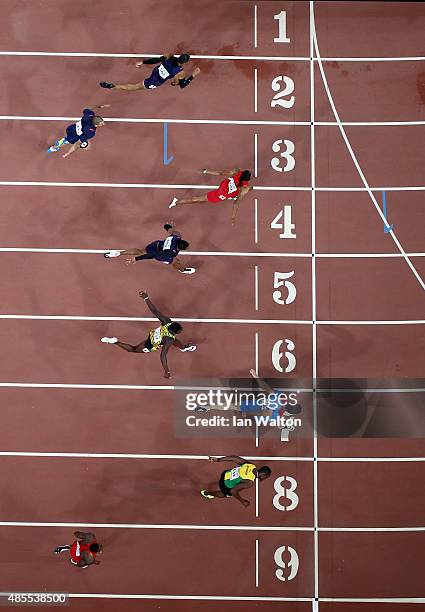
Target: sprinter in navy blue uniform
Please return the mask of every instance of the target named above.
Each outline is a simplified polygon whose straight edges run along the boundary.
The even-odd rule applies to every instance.
[[[74,152],[78,147],[83,148],[87,148],[89,145],[89,140],[95,136],[97,128],[103,126],[104,122],[103,118],[95,114],[93,110],[86,107],[83,111],[83,117],[78,121],[70,125],[66,128],[66,136],[60,139],[48,149],[49,153],[57,152],[62,146],[71,145],[71,146],[67,153],[61,156],[65,158]],[[111,106],[108,104],[93,107],[99,109]]]
[[[138,261],[150,259],[154,259],[169,265],[180,272],[186,274],[192,274],[197,270],[194,268],[185,268],[178,258],[179,251],[188,249],[189,243],[182,239],[180,233],[169,223],[164,225],[164,229],[168,232],[168,237],[164,240],[157,240],[147,245],[144,250],[138,248],[130,249],[122,251],[116,250],[109,251],[104,254],[104,258],[113,258],[122,255],[127,255],[127,264],[134,264]]]
[[[178,85],[181,89],[187,87],[190,83],[200,72],[200,68],[195,68],[191,76],[187,76],[182,66],[190,60],[189,54],[183,54],[177,57],[169,53],[160,57],[150,58],[137,63],[136,66],[139,67],[143,64],[159,64],[154,69],[149,77],[143,81],[133,84],[116,84],[105,82],[100,82],[101,87],[110,89],[113,88],[130,91],[134,91],[144,89],[154,89],[159,87],[169,80],[172,86]]]

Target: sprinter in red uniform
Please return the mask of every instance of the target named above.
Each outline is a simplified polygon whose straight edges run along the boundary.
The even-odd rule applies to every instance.
[[[191,203],[205,203],[207,202],[216,203],[227,200],[234,200],[231,220],[234,224],[240,200],[246,195],[251,188],[249,182],[251,179],[251,173],[247,170],[243,170],[235,168],[233,169],[220,171],[204,169],[201,171],[205,174],[228,177],[220,183],[218,188],[205,194],[205,195],[182,199],[174,198],[169,205],[169,208]]]
[[[76,539],[71,545],[62,545],[54,549],[54,554],[60,554],[61,552],[68,551],[70,552],[70,562],[74,565],[78,567],[84,568],[90,565],[96,565],[100,564],[100,561],[96,560],[96,555],[100,553],[102,549],[101,545],[97,541],[94,533],[77,531],[73,533]]]

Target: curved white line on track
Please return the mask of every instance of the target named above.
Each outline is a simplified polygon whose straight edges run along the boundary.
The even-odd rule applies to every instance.
[[[352,148],[340,119],[329,88],[324,70],[317,39],[314,14],[314,7],[312,8],[313,14],[312,24],[314,46],[322,79],[330,105],[344,141],[354,164],[375,208],[393,240],[421,287],[425,292],[425,283],[413,264],[405,252],[402,246],[391,227],[381,209],[368,183]]]

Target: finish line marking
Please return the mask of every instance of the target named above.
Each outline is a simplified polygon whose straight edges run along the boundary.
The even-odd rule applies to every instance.
[[[168,123],[164,123],[164,133],[163,154],[163,163],[164,165],[168,165],[172,162],[174,158],[171,154],[169,158],[168,156]]]
[[[312,21],[314,48],[316,55],[321,76],[328,100],[342,136],[353,163],[374,206],[381,219],[386,223],[387,222],[373,193],[373,190],[368,183],[351,145],[344,128],[341,124],[341,121],[338,113],[328,84],[327,79],[322,62],[316,32],[313,4],[312,7]],[[407,265],[422,288],[425,292],[425,282],[421,275],[417,270],[407,255],[403,247],[393,231],[390,229],[390,234],[398,249],[402,254]]]

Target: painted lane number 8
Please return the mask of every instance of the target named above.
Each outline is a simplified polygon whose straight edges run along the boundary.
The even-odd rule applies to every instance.
[[[273,504],[275,508],[281,511],[291,511],[297,508],[299,501],[298,494],[295,492],[298,484],[295,478],[288,476],[281,476],[276,479],[274,483],[274,489],[276,493],[273,498]],[[285,505],[280,502],[282,498],[288,500],[289,504]]]

